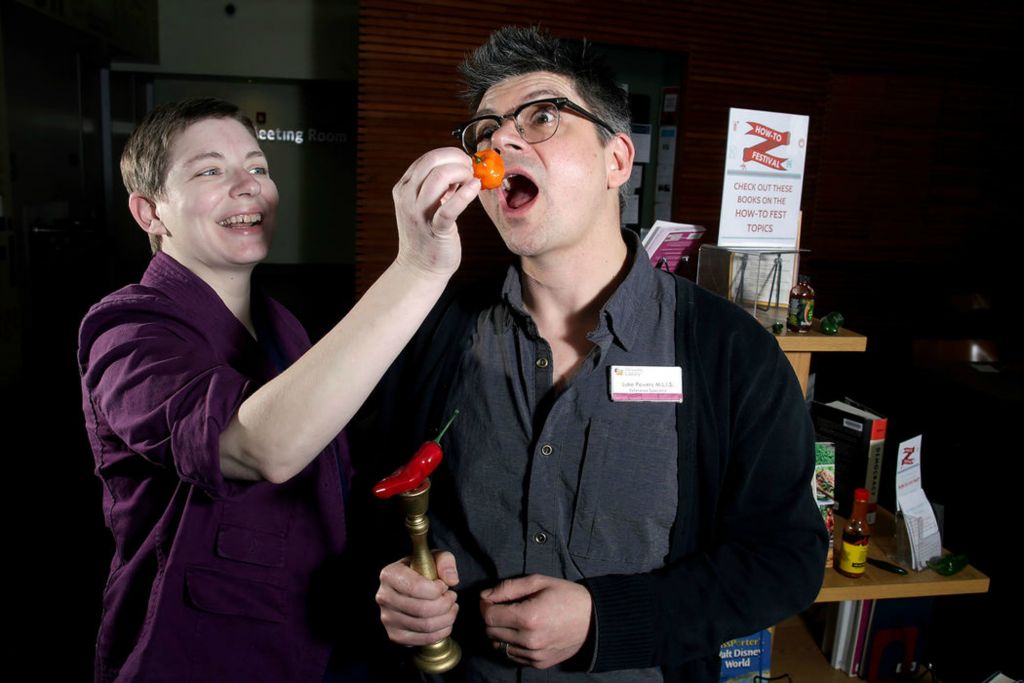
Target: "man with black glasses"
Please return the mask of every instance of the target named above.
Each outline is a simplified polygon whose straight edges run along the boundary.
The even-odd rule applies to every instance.
[[[441,580],[427,581],[400,561],[383,568],[377,599],[389,638],[403,645],[426,645],[454,632],[466,655],[452,676],[460,680],[717,681],[719,643],[774,624],[811,603],[821,584],[827,536],[810,493],[814,435],[797,381],[773,337],[742,310],[652,266],[634,233],[620,229],[620,193],[629,178],[634,156],[627,96],[589,46],[563,42],[534,29],[506,28],[497,32],[460,67],[475,116],[455,132],[467,154],[490,148],[500,153],[507,173],[500,189],[479,194],[483,207],[518,260],[499,288],[441,303],[393,372],[392,387],[417,387],[413,443],[428,436],[428,428],[457,407],[462,413],[445,439],[445,460],[434,477],[431,528]]]

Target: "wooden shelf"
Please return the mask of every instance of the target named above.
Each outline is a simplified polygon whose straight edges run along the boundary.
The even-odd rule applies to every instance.
[[[776,337],[781,347],[784,352],[862,352],[866,350],[867,342],[866,336],[841,328],[836,335],[827,335],[821,332],[816,322],[814,328],[808,332],[803,334],[786,331]]]
[[[849,683],[860,679],[852,678],[844,671],[833,668],[810,632],[802,617],[797,615],[777,625],[774,631],[771,667],[771,676],[777,676],[787,673],[791,676],[793,683]]]
[[[908,575],[900,575],[869,565],[864,576],[854,579],[843,576],[830,567],[826,571],[816,602],[934,596],[988,592],[989,578],[970,565],[952,576],[942,576],[929,569],[921,572],[909,571]],[[848,683],[851,679],[847,673],[833,668],[812,636],[802,615],[797,615],[775,626],[774,630],[771,675],[790,674],[794,683]],[[813,329],[805,334],[785,332],[775,338],[791,364],[803,390],[806,394],[812,354],[816,352],[864,352],[868,342],[865,336],[841,328],[837,335],[824,335],[817,322]],[[869,556],[893,562],[895,519],[891,513],[879,508],[869,547]],[[836,515],[835,526],[838,549],[845,520]]]
[[[800,384],[802,391],[806,394],[812,354],[816,352],[864,352],[867,346],[867,337],[841,327],[836,335],[826,335],[820,331],[820,321],[817,321],[809,332],[802,334],[786,331],[776,336],[777,341],[791,364]]]
[[[944,577],[930,570],[899,575],[869,565],[864,576],[854,579],[842,576],[831,567],[826,570],[823,586],[815,602],[935,596],[986,592],[989,587],[989,578],[970,565],[952,576]],[[794,683],[847,683],[852,679],[844,671],[833,668],[813,635],[804,615],[796,615],[775,626],[773,641],[771,672],[773,676],[789,673]],[[892,561],[890,553],[893,548],[895,520],[892,514],[880,508],[869,546],[869,556]],[[838,541],[845,520],[836,516],[836,536]]]
[[[847,578],[831,568],[826,570],[824,583],[815,602],[933,596],[988,592],[990,578],[970,565],[952,576],[942,576],[929,569],[919,572],[911,571],[906,575],[898,575],[870,565],[864,575],[858,578]],[[876,523],[873,528],[869,548],[869,556],[892,562],[895,521],[893,515],[884,509],[879,509]],[[839,547],[841,531],[846,521],[837,515],[835,524],[836,534],[836,547]]]

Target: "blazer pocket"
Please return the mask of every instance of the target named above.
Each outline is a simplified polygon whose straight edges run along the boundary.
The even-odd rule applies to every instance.
[[[218,530],[216,549],[217,555],[223,558],[268,567],[280,567],[284,565],[286,538],[281,535],[228,524],[221,524]]]
[[[189,602],[196,608],[205,612],[222,615],[243,617],[272,622],[282,622],[286,618],[284,592],[282,587],[267,583],[243,578],[203,567],[187,567],[185,577],[186,591]]]

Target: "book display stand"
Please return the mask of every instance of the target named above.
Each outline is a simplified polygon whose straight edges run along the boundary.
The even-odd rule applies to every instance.
[[[699,249],[697,284],[735,303],[746,310],[766,327],[779,320],[784,320],[788,310],[790,289],[794,283],[799,249],[758,249],[704,244]]]
[[[861,578],[847,578],[830,568],[826,570],[822,587],[816,599],[817,603],[859,600],[940,596],[988,592],[989,578],[970,565],[950,576],[943,576],[931,570],[898,575],[870,564]],[[851,681],[848,673],[833,668],[800,614],[776,626],[771,663],[772,675],[789,674],[794,682],[836,683]],[[809,374],[811,357],[813,352],[865,351],[867,338],[844,329],[834,336],[822,334],[816,321],[814,329],[806,334],[789,333],[778,336],[779,343],[793,367],[805,393]],[[895,517],[880,507],[872,532],[869,557],[885,561],[895,556],[896,530]],[[836,534],[845,526],[845,520],[837,515],[835,521]]]

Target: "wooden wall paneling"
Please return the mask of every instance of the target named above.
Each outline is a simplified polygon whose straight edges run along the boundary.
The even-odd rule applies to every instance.
[[[812,269],[815,258],[868,261],[874,258],[951,258],[961,245],[964,220],[984,220],[976,204],[990,178],[983,151],[993,147],[983,119],[998,108],[997,77],[980,86],[974,74],[1011,62],[1012,26],[1019,25],[1020,8],[966,7],[946,1],[924,7],[876,1],[843,5],[803,0],[782,5],[764,0],[623,3],[607,1],[474,3],[452,0],[411,4],[386,0],[360,2],[358,186],[357,197],[357,291],[363,292],[393,257],[396,241],[390,195],[392,185],[416,157],[434,146],[454,144],[447,131],[468,115],[458,98],[455,66],[494,29],[507,24],[539,24],[558,35],[608,44],[686,53],[687,72],[681,107],[673,211],[674,218],[707,225],[711,241],[717,234],[725,145],[725,125],[729,106],[808,113],[811,123],[803,199],[803,244],[813,250],[806,262]],[[508,260],[482,210],[470,210],[460,222],[466,241],[463,276],[488,270]],[[909,172],[913,159],[929,165],[929,172]],[[930,247],[919,242],[937,234],[942,238]]]

